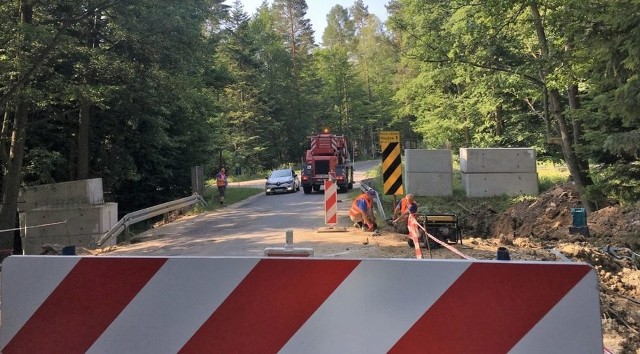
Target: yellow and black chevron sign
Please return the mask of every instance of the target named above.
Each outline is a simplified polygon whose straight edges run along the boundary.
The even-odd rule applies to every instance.
[[[404,194],[402,179],[402,169],[400,147],[400,134],[396,131],[389,131],[387,132],[380,132],[380,141],[382,153],[382,165],[384,188],[383,194],[387,195],[400,195]]]

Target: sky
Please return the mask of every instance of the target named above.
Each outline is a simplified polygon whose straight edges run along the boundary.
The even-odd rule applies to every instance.
[[[327,22],[326,17],[332,7],[339,4],[345,8],[348,8],[354,4],[355,0],[306,0],[307,5],[308,7],[307,16],[310,20],[315,33],[315,41],[320,45],[323,32]],[[369,12],[374,14],[384,22],[387,18],[387,13],[384,5],[388,3],[388,0],[363,0],[363,2],[368,8]],[[244,9],[249,15],[253,15],[256,9],[262,4],[263,0],[241,0],[243,4]],[[227,0],[226,3],[231,4],[234,0]],[[270,5],[273,1],[269,0]]]

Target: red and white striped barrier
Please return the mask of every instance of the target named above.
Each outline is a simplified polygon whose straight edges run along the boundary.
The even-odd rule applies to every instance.
[[[416,257],[416,259],[422,259],[423,257],[419,241],[419,232],[418,228],[419,224],[413,215],[410,214],[408,218],[407,223],[409,233],[409,237],[413,241]]]
[[[324,181],[324,188],[325,218],[325,224],[330,226],[334,226],[338,224],[337,217],[337,187],[336,182],[328,179]]]
[[[539,262],[535,263],[452,260],[373,259],[364,260],[295,258],[202,258],[190,257],[156,258],[45,256],[11,256],[4,261],[2,272],[2,326],[0,330],[0,347],[3,353],[390,353],[603,353],[597,276],[588,264]]]

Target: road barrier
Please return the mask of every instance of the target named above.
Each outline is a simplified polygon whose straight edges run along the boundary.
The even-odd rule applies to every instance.
[[[543,262],[388,259],[251,258],[144,257],[11,256],[3,262],[0,346],[3,353],[226,353],[508,353],[603,353],[597,276],[588,264]]]
[[[337,210],[338,212],[337,203],[337,186],[334,180],[324,180],[324,190],[325,220],[325,224],[332,227],[338,224],[337,217]]]

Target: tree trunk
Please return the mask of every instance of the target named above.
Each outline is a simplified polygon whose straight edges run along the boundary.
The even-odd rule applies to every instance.
[[[585,187],[592,184],[592,181],[588,175],[588,171],[583,170],[579,160],[574,150],[573,140],[567,123],[563,113],[560,93],[555,89],[550,90],[551,106],[553,114],[556,120],[561,137],[561,145],[565,161],[584,206],[590,212],[596,210],[594,203],[589,200],[585,197]]]
[[[588,200],[585,196],[585,187],[593,183],[588,175],[588,171],[582,169],[578,158],[575,152],[572,135],[564,115],[564,109],[560,93],[557,89],[550,89],[548,92],[551,103],[552,116],[556,119],[556,123],[561,137],[560,143],[562,148],[564,159],[577,189],[584,206],[587,211],[591,211],[595,210],[594,203]],[[536,0],[530,2],[530,8],[542,55],[542,61],[550,62],[550,57],[549,44],[547,40],[543,22],[539,10]],[[546,82],[547,67],[540,71],[541,81]]]
[[[78,141],[77,139],[77,173],[76,178],[80,180],[89,178],[89,137],[90,125],[91,103],[87,100],[83,100],[80,105],[79,114]]]
[[[578,88],[576,84],[570,83],[567,90],[569,105],[572,110],[578,110],[581,106],[578,96]],[[572,117],[572,123],[573,141],[574,147],[580,146],[583,144],[582,129],[580,122],[576,117]],[[580,168],[580,172],[582,176],[582,180],[585,181],[585,185],[589,185],[594,184],[589,173],[589,162],[578,154],[577,157]]]
[[[8,162],[9,157],[8,154],[10,143],[10,135],[9,135],[11,123],[10,118],[10,114],[9,110],[5,110],[3,115],[3,119],[2,124],[0,131],[0,166],[5,166]]]
[[[569,105],[571,109],[575,111],[580,108],[580,102],[577,96],[578,94],[578,89],[577,85],[573,84],[569,84],[567,90]],[[578,121],[575,117],[572,117],[572,125],[574,141],[574,144],[577,145],[581,142],[582,130],[580,125]]]
[[[16,108],[14,114],[12,126],[5,130],[9,124],[8,120],[10,115],[6,114],[2,129],[3,137],[6,140],[10,135],[8,152],[3,153],[6,160],[2,176],[3,180],[1,193],[2,197],[0,205],[0,249],[14,249],[14,231],[2,231],[15,229],[17,213],[17,202],[21,180],[21,175],[23,164],[27,120],[28,116],[27,105],[22,95],[23,82],[18,80],[15,86],[8,91],[2,98],[7,99],[12,94],[11,89],[15,95]],[[30,1],[20,0],[20,21],[22,25],[28,24],[32,23],[33,11],[33,7]],[[0,102],[0,106],[5,106],[5,102]],[[5,144],[1,147],[6,148]]]
[[[0,205],[0,249],[13,249],[14,245],[14,231],[7,231],[3,232],[2,230],[9,230],[15,228],[17,209],[17,202],[21,180],[21,173],[23,164],[25,139],[26,135],[26,127],[28,115],[26,102],[20,101],[17,106],[13,122],[13,128],[6,169],[3,177],[2,190],[2,202]]]

